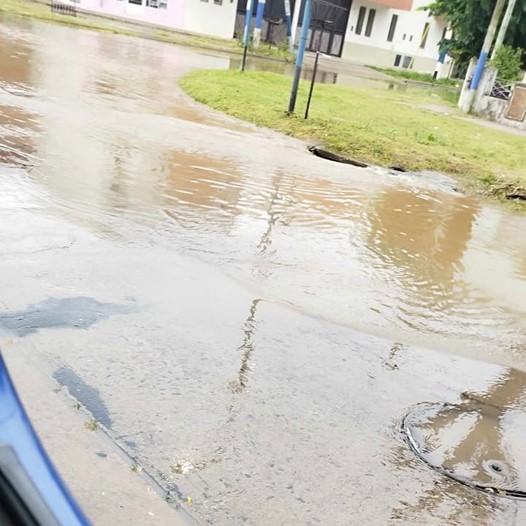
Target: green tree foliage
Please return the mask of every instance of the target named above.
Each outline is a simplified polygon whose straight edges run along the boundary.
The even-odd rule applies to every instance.
[[[444,17],[448,22],[453,31],[453,39],[445,44],[450,55],[454,57],[459,63],[465,63],[480,53],[488,26],[497,0],[434,0],[427,8],[432,15]],[[517,0],[507,34],[504,43],[514,48],[526,49],[526,0]],[[522,55],[523,66],[526,66],[526,54]]]
[[[507,45],[503,45],[497,52],[491,62],[491,65],[498,69],[498,78],[511,83],[520,79],[522,66],[521,59],[523,53],[523,49],[517,48],[517,49]]]

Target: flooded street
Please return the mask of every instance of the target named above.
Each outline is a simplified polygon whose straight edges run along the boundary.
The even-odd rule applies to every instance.
[[[193,102],[177,88],[177,78],[194,68],[235,68],[239,60],[150,41],[14,19],[0,19],[0,342],[6,353],[31,352],[40,369],[70,389],[119,444],[190,512],[196,524],[299,525],[315,524],[518,525],[526,523],[526,504],[473,489],[463,482],[467,470],[480,478],[487,460],[498,462],[514,489],[526,490],[522,443],[526,429],[526,217],[454,191],[455,182],[437,174],[401,174],[337,164],[312,156],[301,142],[227,118]],[[445,436],[444,447],[422,460],[409,446],[401,424],[406,414],[422,403],[447,405],[413,426],[414,436]],[[450,477],[430,467],[437,459],[460,476]]]

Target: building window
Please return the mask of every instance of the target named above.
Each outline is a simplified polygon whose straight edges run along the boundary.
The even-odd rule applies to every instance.
[[[370,37],[372,32],[376,11],[375,9],[370,9],[366,27],[365,31],[365,35],[366,37]]]
[[[143,4],[143,0],[128,0],[128,3],[136,5],[138,5],[142,6]]]
[[[355,31],[357,35],[361,35],[362,30],[365,19],[365,17],[367,10],[366,8],[362,6],[359,10],[358,18]]]
[[[223,0],[213,0],[213,3],[216,5],[221,5],[223,4]]]
[[[391,19],[391,21],[387,38],[388,43],[389,42],[393,42],[397,24],[398,19],[398,15],[394,14]]]
[[[426,44],[430,29],[430,24],[426,22],[424,28],[422,35],[420,46],[420,48],[424,49]]]
[[[413,64],[414,60],[413,57],[409,56],[403,56],[399,54],[398,53],[395,57],[394,66],[397,67],[401,67],[407,69],[412,69]]]
[[[413,57],[409,56],[404,56],[402,62],[402,68],[411,69],[412,69],[413,61]]]

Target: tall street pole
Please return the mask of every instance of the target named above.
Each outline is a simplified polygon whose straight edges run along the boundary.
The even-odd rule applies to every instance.
[[[306,0],[304,14],[302,24],[301,34],[296,61],[296,66],[292,89],[289,104],[288,113],[290,114],[294,113],[295,106],[301,73],[307,38],[310,25],[311,17],[312,0]]]
[[[292,54],[293,50],[292,31],[290,0],[284,0],[285,19],[287,27],[287,38],[289,49],[289,50]]]
[[[242,61],[241,66],[241,71],[245,70],[246,61],[248,48],[249,46],[250,29],[251,19],[252,21],[253,4],[254,0],[247,0],[246,9],[244,30],[243,41],[244,48]]]
[[[478,89],[493,42],[506,0],[497,0],[492,17],[477,64],[470,86],[470,90],[476,92]]]
[[[507,8],[496,40],[494,48],[491,55],[491,58],[494,58],[497,52],[502,45],[504,41],[509,25],[515,6],[517,0],[509,0]]]
[[[291,38],[289,42],[289,51],[292,53],[294,50],[294,46],[297,32],[297,28],[299,23],[299,19],[301,10],[302,0],[295,0],[294,10],[293,15],[291,27]]]
[[[253,34],[253,43],[254,49],[258,48],[260,44],[262,26],[265,7],[266,0],[258,0],[255,26]]]

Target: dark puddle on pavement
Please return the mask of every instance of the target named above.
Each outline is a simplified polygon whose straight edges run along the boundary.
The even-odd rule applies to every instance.
[[[421,459],[438,472],[469,487],[497,496],[519,499],[526,499],[526,450],[523,445],[526,432],[526,399],[525,394],[526,374],[511,368],[483,393],[464,393],[460,404],[426,403],[417,406],[408,413],[403,422],[403,428],[411,448]]]
[[[110,429],[112,424],[111,418],[107,407],[100,395],[99,391],[88,384],[70,368],[66,367],[61,367],[53,373],[54,379],[58,382],[61,387],[66,387],[71,395],[91,413],[96,420],[108,429]]]
[[[75,297],[77,298],[47,299],[36,304],[30,305],[23,311],[0,312],[0,329],[20,337],[24,337],[46,328],[78,328],[85,329],[96,323],[116,314],[124,314],[135,312],[137,307],[133,304],[123,305],[103,303],[88,297]]]

